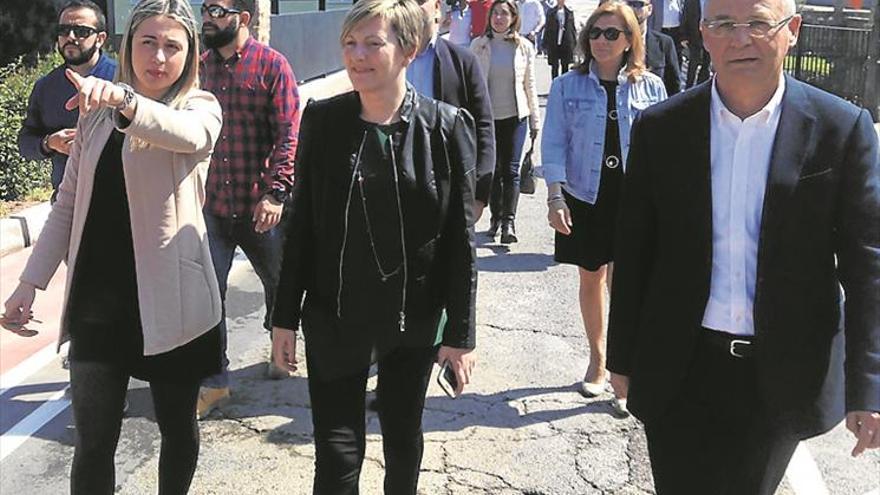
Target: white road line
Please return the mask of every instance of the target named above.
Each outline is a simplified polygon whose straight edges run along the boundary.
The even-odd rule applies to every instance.
[[[878,488],[864,494],[865,495],[880,495],[880,488]],[[879,127],[878,129],[880,129]]]
[[[806,445],[802,441],[798,446],[786,470],[786,476],[796,495],[829,495],[829,492],[818,468]]]
[[[0,462],[22,445],[27,439],[69,406],[70,402],[65,396],[66,388],[55,393],[47,399],[45,403],[38,408],[29,415],[16,424],[0,437]]]
[[[0,396],[1,396],[20,384],[30,376],[56,359],[58,355],[56,352],[56,343],[52,342],[23,361],[7,372],[0,375]]]

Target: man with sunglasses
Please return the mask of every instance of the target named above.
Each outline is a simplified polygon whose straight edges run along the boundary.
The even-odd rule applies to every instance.
[[[660,77],[664,82],[668,95],[671,96],[681,91],[682,84],[678,53],[676,49],[676,44],[672,37],[650,27],[648,21],[654,11],[650,0],[627,0],[626,2],[634,11],[639,22],[645,46],[645,62],[648,70]]]
[[[62,7],[55,32],[57,48],[65,62],[35,83],[30,96],[25,120],[19,134],[18,141],[19,151],[25,159],[36,160],[52,159],[51,183],[53,188],[53,203],[62,179],[70,148],[76,133],[75,129],[79,114],[78,109],[68,110],[64,108],[66,101],[76,93],[76,89],[65,75],[65,69],[70,68],[84,77],[93,76],[112,81],[116,68],[116,62],[104,54],[101,49],[107,39],[105,15],[98,5],[89,0],[71,0]]]
[[[284,55],[251,37],[249,27],[255,11],[254,0],[205,0],[201,7],[203,40],[207,50],[203,53],[200,73],[202,88],[215,94],[223,110],[223,127],[212,156],[206,187],[205,219],[213,261],[224,306],[224,317],[220,324],[223,368],[221,373],[203,381],[197,407],[198,417],[203,418],[230,396],[229,387],[225,302],[228,276],[236,249],[240,247],[251,263],[263,286],[266,307],[265,328],[270,331],[271,312],[281,264],[283,228],[280,224],[293,184],[293,172],[299,123],[299,99],[295,76]],[[269,361],[269,377],[280,378],[288,375],[278,369]]]
[[[644,110],[633,126],[626,182],[619,215],[614,287],[612,291],[607,363],[615,390],[628,390],[629,410],[644,422],[657,494],[774,494],[799,441],[826,432],[844,420],[855,437],[852,456],[880,446],[880,147],[869,112],[783,74],[783,61],[796,42],[801,22],[793,0],[706,0],[701,30],[716,71],[715,77],[671,100]]]

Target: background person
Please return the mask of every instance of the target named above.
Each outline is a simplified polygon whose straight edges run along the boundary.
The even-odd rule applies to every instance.
[[[707,0],[702,30],[717,73],[712,80],[643,112],[634,126],[616,245],[616,271],[611,303],[608,364],[615,390],[629,390],[629,408],[644,424],[657,494],[774,494],[799,441],[829,430],[843,419],[856,438],[852,455],[880,446],[880,197],[880,148],[869,112],[783,74],[783,60],[797,40],[801,19],[792,0]]]
[[[262,283],[266,308],[264,327],[269,330],[283,247],[283,227],[279,226],[291,191],[299,121],[299,99],[295,77],[286,57],[252,37],[249,28],[254,12],[254,0],[207,0],[202,6],[202,35],[207,49],[202,56],[201,84],[204,89],[216,95],[223,111],[223,128],[211,161],[206,187],[205,215],[214,266],[224,304],[224,316],[220,325],[222,370],[203,381],[197,409],[201,419],[230,397],[225,310],[227,283],[236,248],[241,248]],[[266,373],[271,378],[282,378],[288,375],[269,362]]]
[[[495,165],[495,134],[491,103],[485,77],[475,56],[469,49],[456,46],[442,37],[438,36],[439,0],[416,0],[426,14],[428,22],[424,36],[428,41],[406,70],[407,81],[422,95],[447,103],[455,107],[466,109],[474,119],[476,127],[477,163],[476,171],[475,222],[480,218],[485,207],[489,202]]]
[[[535,51],[531,42],[518,34],[520,22],[517,4],[514,0],[495,0],[490,10],[490,22],[484,34],[472,42],[471,49],[476,56],[487,78],[493,116],[495,120],[495,141],[496,163],[490,200],[491,222],[489,235],[494,238],[501,227],[501,243],[507,244],[517,242],[515,218],[519,196],[519,170],[527,128],[533,139],[536,135],[540,126],[539,109],[534,73]]]
[[[579,37],[579,45],[586,59],[575,71],[553,80],[549,96],[541,146],[545,177],[548,187],[548,222],[555,231],[555,261],[578,266],[579,280],[579,301],[590,352],[589,365],[578,390],[587,397],[599,395],[605,390],[606,288],[611,286],[616,219],[629,149],[630,125],[643,109],[667,98],[661,79],[644,68],[644,50],[637,20],[631,8],[620,2],[604,2],[592,13]],[[626,404],[615,403],[622,414]]]
[[[56,201],[16,289],[6,302],[3,324],[14,327],[28,324],[36,288],[45,289],[61,261],[68,259],[67,295],[60,340],[70,340],[70,377],[76,432],[75,448],[70,480],[73,495],[113,494],[115,490],[114,455],[121,428],[123,404],[130,376],[149,381],[161,437],[158,493],[187,494],[197,462],[200,444],[195,409],[200,379],[219,370],[219,341],[220,299],[201,209],[205,198],[202,193],[212,148],[221,130],[221,110],[213,95],[197,89],[199,47],[195,22],[187,0],[141,0],[131,12],[120,53],[117,84],[69,70],[65,73],[78,91],[66,107],[79,106],[80,116],[66,171]]]
[[[421,47],[426,14],[411,0],[359,0],[346,15],[341,34],[343,61],[355,91],[309,105],[304,112],[292,207],[273,321],[273,354],[278,365],[293,371],[296,365],[295,330],[303,322],[316,452],[314,494],[357,494],[360,471],[365,456],[365,393],[372,353],[378,357],[377,395],[385,461],[385,494],[416,494],[423,448],[422,413],[433,362],[449,362],[458,379],[458,394],[469,381],[474,362],[476,273],[473,226],[476,154],[474,121],[467,112],[418,94],[406,81],[406,69]],[[447,325],[437,332],[442,309],[448,313]]]
[[[565,0],[557,0],[556,5],[547,12],[543,37],[543,47],[547,55],[547,61],[551,68],[551,78],[557,78],[559,74],[568,72],[573,61],[577,35],[574,19],[574,11],[565,5]]]
[[[64,74],[67,68],[71,69],[84,77],[92,76],[111,81],[116,70],[116,62],[101,51],[107,37],[105,16],[98,5],[89,0],[71,0],[62,7],[56,28],[57,48],[65,62],[35,82],[29,99],[25,118],[18,136],[18,148],[23,157],[30,160],[52,159],[51,182],[53,190],[51,201],[55,201],[76,132],[78,109],[68,110],[65,106],[66,101],[77,93],[76,89]]]

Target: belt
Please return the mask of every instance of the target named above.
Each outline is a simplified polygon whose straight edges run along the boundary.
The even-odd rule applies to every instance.
[[[718,331],[702,328],[701,331],[701,340],[712,347],[722,351],[728,355],[738,359],[748,359],[754,357],[755,347],[751,337],[736,335]]]

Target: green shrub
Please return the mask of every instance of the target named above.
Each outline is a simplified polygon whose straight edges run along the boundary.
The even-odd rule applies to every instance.
[[[17,144],[19,131],[24,120],[29,97],[35,81],[63,62],[58,54],[54,53],[39,59],[34,67],[27,67],[20,59],[0,69],[0,199],[9,201],[22,199],[36,189],[51,187],[50,181],[51,165],[50,161],[35,161],[25,160],[19,153]]]
[[[21,56],[27,65],[34,65],[40,55],[52,51],[55,40],[53,33],[53,29],[57,22],[57,0],[0,0],[0,44],[3,48],[0,52],[0,67],[14,62]]]

